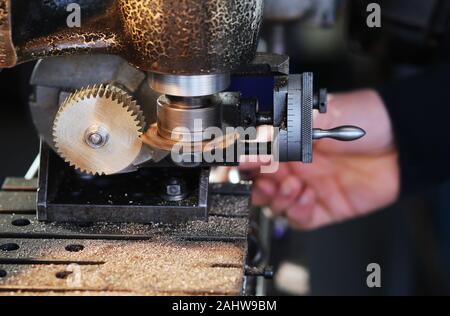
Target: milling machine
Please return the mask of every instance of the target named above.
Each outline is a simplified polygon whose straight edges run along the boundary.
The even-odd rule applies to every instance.
[[[31,79],[34,90],[29,106],[42,141],[37,188],[27,183],[4,183],[5,193],[37,190],[37,220],[26,212],[18,218],[13,206],[6,207],[12,215],[3,221],[28,223],[0,233],[3,245],[17,245],[0,264],[16,267],[10,278],[0,282],[1,291],[160,294],[252,294],[251,277],[270,274],[262,267],[258,241],[248,205],[249,184],[208,184],[211,167],[237,165],[242,155],[272,154],[277,162],[294,161],[310,164],[313,160],[313,140],[328,137],[343,141],[354,140],[364,136],[364,131],[350,125],[327,131],[313,128],[313,111],[327,112],[327,90],[313,90],[313,73],[289,74],[289,57],[281,55],[256,54],[264,0],[78,0],[76,9],[81,15],[80,27],[69,27],[68,5],[74,1],[56,0],[34,1],[0,0],[0,68],[11,67],[24,62],[39,59]],[[64,283],[74,272],[53,271],[56,278],[48,278],[48,266],[78,264],[90,281],[70,287]],[[17,256],[13,254],[27,241],[39,238],[39,251]],[[124,273],[134,280],[130,267],[147,277],[134,283],[104,276]],[[274,127],[274,139],[258,141],[256,128],[263,125]],[[71,240],[83,241],[65,246],[68,253],[77,253],[77,258],[59,254],[55,249]],[[32,281],[23,281],[31,272],[41,275]],[[20,230],[27,225],[26,233]]]

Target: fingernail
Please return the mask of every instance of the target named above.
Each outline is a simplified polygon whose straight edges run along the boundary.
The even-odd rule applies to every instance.
[[[275,194],[276,187],[275,189],[275,187],[272,183],[268,182],[262,182],[258,183],[257,187],[260,192],[266,195],[272,196],[271,195]]]
[[[304,206],[309,204],[311,200],[310,194],[304,194],[299,198],[298,203],[300,206]]]
[[[262,201],[261,197],[266,195],[255,187],[252,192],[251,200],[251,204],[254,206],[262,206]]]
[[[281,194],[284,196],[290,196],[292,193],[292,187],[290,183],[288,182],[284,182],[282,185],[281,190]]]

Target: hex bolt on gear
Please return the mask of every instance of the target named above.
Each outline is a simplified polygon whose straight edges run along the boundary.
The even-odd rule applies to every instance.
[[[89,128],[86,132],[85,137],[86,144],[95,149],[103,147],[107,142],[109,137],[109,135],[106,129],[100,126],[96,126],[94,125]]]

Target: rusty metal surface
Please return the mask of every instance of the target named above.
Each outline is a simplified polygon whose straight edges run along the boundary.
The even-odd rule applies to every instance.
[[[16,53],[12,41],[11,25],[10,10],[10,0],[0,0],[0,68],[9,67],[15,65],[16,61]]]
[[[48,260],[47,264],[6,264],[0,258],[0,270],[7,271],[7,276],[0,279],[0,295],[15,292],[15,294],[38,291],[42,294],[54,292],[71,295],[76,291],[81,293],[86,292],[116,292],[132,295],[163,295],[178,294],[193,295],[198,294],[239,295],[242,287],[243,273],[243,264],[246,249],[245,242],[228,243],[224,242],[185,242],[162,238],[157,241],[106,241],[78,240],[76,244],[83,245],[84,249],[79,252],[69,252],[65,248],[74,242],[70,240],[35,240],[25,239],[18,241],[20,249],[2,255],[2,257],[10,256]],[[0,246],[5,243],[18,242],[13,239],[0,239]],[[71,266],[69,262],[77,262]]]
[[[212,215],[208,222],[198,221],[177,225],[115,224],[98,223],[94,224],[46,224],[37,221],[34,215],[27,215],[0,213],[0,295],[238,295],[242,294],[244,278],[244,268],[247,255],[248,215],[248,195],[215,194],[212,198]]]
[[[60,238],[71,239],[90,239],[123,240],[129,239],[138,240],[153,240],[163,236],[168,236],[182,240],[193,240],[208,241],[213,240],[226,241],[245,240],[247,232],[248,218],[234,217],[211,216],[207,222],[203,221],[194,221],[184,224],[177,225],[145,224],[108,224],[104,223],[88,224],[45,223],[35,220],[35,215],[26,215],[4,214],[0,216],[0,238],[33,238],[56,239]],[[15,226],[10,223],[18,219],[26,219],[31,223],[25,226],[27,227]]]

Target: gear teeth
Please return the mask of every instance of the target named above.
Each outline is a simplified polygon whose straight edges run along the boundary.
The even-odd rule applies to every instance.
[[[58,127],[60,122],[60,118],[63,112],[69,107],[74,106],[79,102],[94,98],[102,98],[111,100],[124,108],[131,116],[135,124],[138,137],[142,136],[146,126],[146,120],[143,112],[135,100],[124,90],[111,84],[97,84],[95,85],[88,85],[88,86],[77,90],[70,94],[61,105],[55,117],[52,132],[54,144],[58,154],[63,158],[65,162],[75,169],[83,173],[95,176],[96,175],[105,175],[105,172],[101,170],[90,170],[80,167],[76,163],[66,156],[58,141]]]
[[[120,88],[116,86],[108,84],[110,85],[102,85],[101,89],[105,89],[107,94],[101,93],[97,94],[105,97],[110,98],[114,101],[117,101],[120,105],[121,103],[126,110],[132,114],[133,117],[136,117],[137,126],[142,136],[146,126],[146,120],[144,114],[140,107],[137,103],[127,92]]]
[[[136,117],[137,122],[139,123],[138,126],[140,128],[140,132],[143,133],[145,128],[146,123],[144,114],[140,107],[134,99],[128,98],[126,103],[128,104],[128,107],[131,111],[132,115]]]

